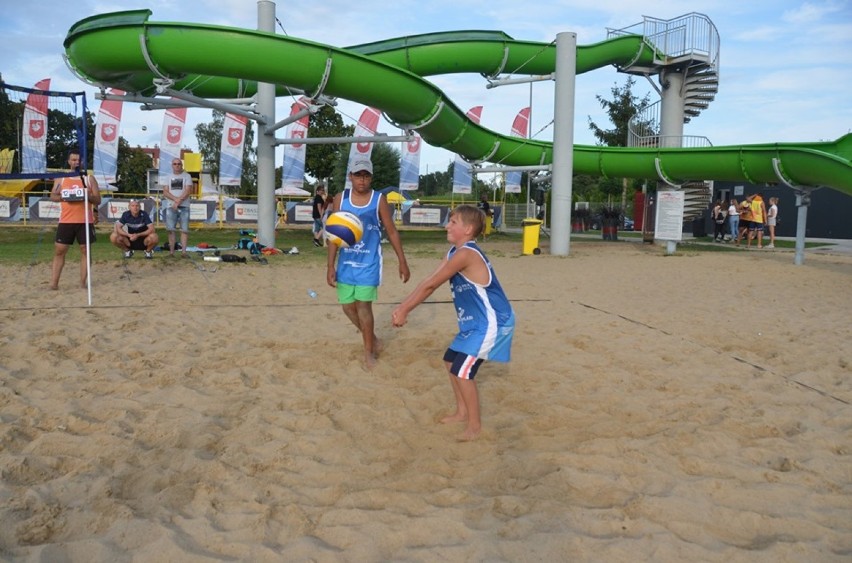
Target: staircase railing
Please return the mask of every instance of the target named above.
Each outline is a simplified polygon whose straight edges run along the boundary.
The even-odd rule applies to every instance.
[[[718,62],[720,43],[720,37],[716,27],[707,15],[693,12],[673,19],[667,20],[645,16],[641,22],[622,29],[608,29],[608,38],[631,34],[641,34],[669,59],[693,55],[705,56],[713,65]]]

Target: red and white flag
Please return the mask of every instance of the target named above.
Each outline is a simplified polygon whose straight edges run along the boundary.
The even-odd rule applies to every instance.
[[[374,108],[368,107],[362,113],[354,132],[354,137],[360,137],[375,136],[378,126],[380,111]],[[358,142],[351,144],[350,153],[347,168],[347,172],[345,188],[347,189],[351,188],[351,183],[349,179],[348,172],[356,160],[365,159],[370,160],[373,146],[373,142]]]
[[[294,190],[303,190],[307,144],[285,144],[283,157],[282,182],[279,193],[286,195],[290,193],[299,193]],[[306,115],[290,124],[286,137],[293,139],[306,139],[308,135],[310,115]],[[308,107],[309,100],[303,96],[291,106],[290,117],[295,115]]]
[[[514,120],[510,135],[518,137],[527,138],[529,125],[530,111],[531,107],[527,107],[520,110]],[[505,193],[521,193],[521,186],[520,184],[522,175],[520,171],[514,171],[505,173]]]
[[[420,157],[422,146],[422,139],[417,133],[413,133],[413,139],[403,144],[400,172],[400,179],[399,190],[417,190],[419,186]]]
[[[248,118],[240,115],[226,113],[223,123],[223,129],[220,152],[219,186],[239,186],[241,182],[242,166],[245,138],[245,134]]]
[[[115,100],[104,100],[101,104],[98,114],[94,147],[94,160],[93,164],[94,174],[102,191],[116,189],[111,184],[115,184],[117,177],[117,161],[120,125],[122,114],[123,102]],[[109,89],[108,94],[123,95],[125,91],[114,89]]]
[[[46,147],[48,120],[48,96],[30,92],[25,105],[23,120],[24,124],[22,135],[22,173],[46,173]],[[48,90],[50,85],[50,78],[46,78],[35,84],[34,89],[39,90]]]
[[[159,185],[165,185],[166,179],[172,172],[171,163],[173,159],[180,159],[181,155],[181,146],[186,122],[187,108],[171,108],[165,112],[161,137],[159,164]]]

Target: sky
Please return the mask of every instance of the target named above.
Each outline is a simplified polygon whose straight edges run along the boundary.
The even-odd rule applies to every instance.
[[[708,16],[720,33],[720,90],[708,109],[685,126],[684,135],[706,136],[713,145],[833,140],[852,131],[852,0],[775,1],[707,0],[684,2],[673,0],[554,0],[544,3],[498,0],[435,0],[359,1],[324,0],[320,2],[276,2],[277,33],[339,47],[417,34],[456,30],[501,30],[517,40],[552,42],[560,32],[576,32],[578,45],[592,44],[607,38],[607,29],[622,29],[642,22],[644,16],[667,19],[694,12]],[[214,24],[253,29],[257,27],[257,1],[251,0],[154,0],[147,3],[103,0],[78,0],[73,3],[43,0],[35,7],[27,2],[6,2],[0,22],[0,71],[5,82],[28,87],[49,76],[52,90],[86,91],[90,111],[96,111],[100,103],[94,96],[97,89],[75,78],[62,59],[64,38],[73,23],[90,15],[141,8],[152,9],[151,20]],[[486,89],[482,76],[447,75],[429,78],[462,110],[482,104],[481,125],[507,135],[516,114],[532,100],[531,135],[540,140],[553,140],[553,81]],[[595,96],[611,99],[611,88],[623,85],[629,76],[608,66],[576,77],[574,143],[592,145],[597,143],[588,125],[589,119],[605,129],[612,126]],[[133,146],[153,146],[160,143],[162,112],[143,111],[130,102],[124,106],[121,134]],[[446,169],[454,156],[443,149],[425,146],[421,158],[421,174]],[[189,109],[188,131],[183,140],[186,147],[197,150],[194,126],[211,120],[210,109]],[[354,125],[365,107],[341,99],[338,108],[346,124]],[[633,91],[640,96],[650,92],[652,102],[660,98],[646,78],[638,78]],[[292,99],[280,97],[276,105],[277,121],[288,115]],[[382,119],[378,131],[396,136],[400,131]],[[283,147],[277,148],[276,163],[281,164]]]

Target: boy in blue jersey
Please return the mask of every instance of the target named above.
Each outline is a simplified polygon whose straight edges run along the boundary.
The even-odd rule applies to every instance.
[[[448,241],[453,245],[436,270],[418,285],[392,312],[392,324],[398,328],[406,324],[408,313],[432,294],[439,286],[449,281],[458,320],[459,332],[445,353],[444,358],[456,402],[456,412],[443,418],[440,422],[467,422],[466,427],[461,437],[463,441],[474,440],[481,432],[481,424],[478,391],[474,379],[483,360],[508,362],[514,330],[514,313],[488,259],[474,241],[484,230],[486,217],[483,211],[471,205],[460,205],[451,212],[446,228]]]
[[[346,211],[357,215],[363,224],[363,235],[361,241],[349,248],[339,248],[334,244],[328,244],[327,283],[337,289],[338,299],[346,315],[362,334],[365,366],[370,370],[375,366],[377,355],[381,348],[381,342],[375,334],[372,302],[376,300],[379,286],[382,279],[382,250],[381,246],[382,228],[386,231],[387,237],[397,256],[399,267],[399,275],[404,284],[410,279],[410,273],[399,234],[395,227],[389,206],[384,195],[372,189],[372,162],[366,158],[354,161],[349,174],[352,187],[335,196],[333,211]]]

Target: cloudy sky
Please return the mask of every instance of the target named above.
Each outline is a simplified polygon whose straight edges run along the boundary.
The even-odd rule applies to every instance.
[[[644,16],[667,19],[695,11],[710,17],[720,34],[720,90],[710,108],[685,127],[685,134],[707,136],[714,145],[831,140],[852,131],[852,0],[750,2],[741,0],[644,0],[554,0],[544,3],[498,0],[376,1],[324,0],[320,2],[277,2],[278,33],[340,47],[408,35],[451,30],[500,30],[519,40],[552,42],[560,31],[576,31],[580,46],[605,40],[608,28],[621,29],[641,22]],[[257,2],[252,0],[150,0],[144,3],[103,0],[78,0],[72,3],[46,0],[34,5],[28,2],[6,3],[0,23],[0,72],[5,82],[30,87],[42,78],[51,77],[53,90],[87,91],[90,110],[96,110],[95,90],[74,77],[62,61],[63,41],[72,23],[94,14],[144,8],[153,10],[151,20],[206,23],[247,28],[257,28]],[[516,113],[530,102],[530,87],[526,85],[486,89],[483,77],[454,75],[430,78],[462,109],[483,104],[482,125],[507,134]],[[587,123],[589,117],[604,128],[610,125],[594,95],[609,98],[612,86],[623,85],[627,77],[609,66],[577,77],[575,143],[596,144]],[[159,143],[163,113],[142,111],[132,104],[125,105],[121,134],[133,145],[152,146]],[[532,87],[532,132],[542,140],[552,140],[553,82],[538,82]],[[426,148],[421,158],[421,173],[445,168],[453,156],[440,149]],[[339,107],[346,123],[354,124],[364,107],[341,100]],[[190,127],[210,120],[209,109],[190,109],[188,118]],[[639,95],[650,92],[654,101],[658,96],[646,79],[638,80],[635,90]],[[279,120],[289,112],[290,99],[280,99],[276,111]],[[184,137],[187,147],[198,148],[193,133]],[[390,124],[381,122],[380,132],[398,134]]]

